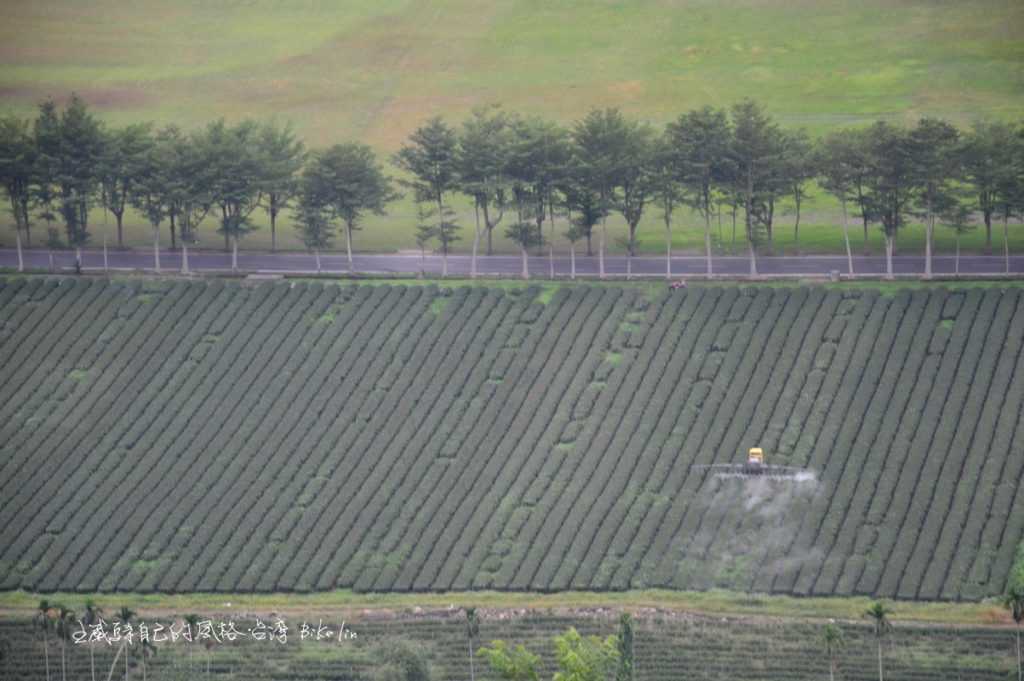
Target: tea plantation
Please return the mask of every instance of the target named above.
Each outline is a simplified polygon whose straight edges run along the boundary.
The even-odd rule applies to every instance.
[[[977,599],[1004,591],[1024,529],[1024,356],[1024,297],[1020,288],[868,290],[815,287],[649,289],[609,286],[511,288],[63,279],[9,277],[0,281],[0,587],[37,591],[310,591],[349,587],[360,591],[625,589],[658,586],[682,589],[723,588],[797,594],[863,594],[910,599]],[[742,460],[748,447],[762,446],[770,462],[807,468],[806,480],[718,480],[701,465]]]
[[[157,654],[146,661],[146,678],[156,681],[196,677],[216,681],[272,679],[298,681],[376,679],[382,649],[402,640],[416,644],[430,663],[435,679],[467,681],[471,678],[464,616],[460,611],[393,618],[346,618],[346,629],[356,632],[356,639],[337,641],[300,640],[299,623],[308,619],[314,628],[321,622],[336,633],[343,618],[287,617],[287,641],[242,639],[190,646],[185,641],[157,644]],[[639,681],[699,680],[704,681],[817,681],[828,677],[829,660],[820,641],[822,623],[742,619],[651,613],[635,618],[635,678]],[[920,681],[1005,681],[1016,676],[1013,631],[989,627],[947,627],[899,624],[883,645],[886,678]],[[617,632],[614,615],[553,612],[510,616],[506,613],[484,613],[476,646],[489,645],[494,638],[521,645],[541,657],[540,678],[549,678],[556,669],[551,638],[574,626],[583,635],[609,636]],[[46,681],[44,641],[30,619],[0,619],[0,642],[7,640],[14,651],[8,670],[14,679]],[[867,622],[840,622],[845,642],[837,654],[838,679],[868,681],[878,678],[875,639]],[[102,644],[91,646],[67,644],[65,658],[67,679],[89,679],[93,663],[101,679],[113,665],[119,679],[125,656],[114,662],[119,646]],[[51,636],[47,644],[52,678],[61,678],[60,644]],[[141,678],[141,649],[137,643],[130,650],[130,677]],[[476,678],[495,679],[482,656],[475,656]],[[181,619],[142,617],[148,625],[181,626]],[[256,624],[254,619],[233,619],[238,631],[246,632]],[[260,621],[268,628],[277,618],[264,616]],[[215,626],[229,618],[210,617]]]

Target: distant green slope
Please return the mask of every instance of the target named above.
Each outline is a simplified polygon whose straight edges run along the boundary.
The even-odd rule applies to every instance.
[[[672,292],[612,286],[564,288],[541,298],[539,289],[205,283],[8,278],[0,293],[0,589],[193,591],[380,590],[711,588],[822,595],[860,593],[914,599],[974,599],[1003,592],[1024,528],[1022,422],[1024,395],[1024,296],[1020,289],[900,290],[711,287]],[[771,462],[809,468],[817,480],[777,482],[713,478],[699,465],[741,460],[750,446],[763,446]]]
[[[77,90],[114,121],[149,119],[192,126],[218,116],[277,116],[293,120],[312,145],[357,138],[385,150],[393,150],[414,126],[435,112],[459,119],[475,105],[494,102],[570,122],[594,106],[619,106],[631,113],[661,123],[694,106],[730,104],[747,95],[762,101],[789,126],[804,125],[815,131],[876,118],[911,120],[923,114],[940,115],[962,124],[979,116],[1019,117],[1024,107],[1024,6],[1014,0],[918,1],[665,0],[544,2],[540,0],[497,2],[398,0],[333,3],[316,0],[258,0],[242,3],[44,0],[6,4],[0,35],[0,104],[26,112],[40,99]]]

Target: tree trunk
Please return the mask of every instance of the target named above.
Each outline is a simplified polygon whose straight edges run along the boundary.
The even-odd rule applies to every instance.
[[[990,256],[992,254],[991,235],[991,221],[990,217],[986,213],[985,217],[986,239],[986,248],[985,253]]]
[[[632,255],[627,252],[627,280],[631,280],[632,270]]]
[[[182,247],[181,270],[183,274],[187,275],[190,274],[188,258],[188,244],[183,240]]]
[[[44,658],[45,664],[46,680],[49,681],[50,677],[50,672],[48,654],[48,635],[44,629]]]
[[[171,250],[173,251],[176,247],[176,225],[173,212],[170,217],[170,224],[169,222],[171,241]]]
[[[348,267],[349,273],[350,275],[354,274],[354,268],[352,250],[352,230],[351,225],[347,224],[345,229],[346,237],[346,244]]]
[[[76,267],[77,273],[81,274],[82,261],[81,246],[76,246],[75,253],[76,251]]]
[[[110,681],[112,677],[117,662],[127,643],[123,643],[118,649],[114,659],[112,661],[110,669],[107,676],[106,681]]]
[[[571,274],[571,279],[575,280],[576,276],[575,255],[575,246],[574,242],[570,244],[570,252]]]
[[[733,255],[735,254],[736,241],[736,206],[734,205],[731,213],[732,227],[730,254]]]
[[[493,255],[492,240],[493,227],[488,220],[485,220],[486,224],[487,234],[487,255],[489,256]]]
[[[271,251],[276,253],[276,215],[277,211],[274,209],[270,209],[271,235]]]
[[[893,237],[887,233],[885,236],[886,257],[887,267],[887,274],[886,278],[890,280],[894,279],[893,266]]]
[[[237,265],[238,245],[238,240],[237,236],[233,236],[231,240],[232,254],[232,271],[236,273],[238,269]]]
[[[602,229],[599,242],[599,275],[601,279],[605,278],[604,256],[606,233],[606,224],[604,218],[602,218]]]
[[[1008,244],[1008,215],[1004,213],[1003,225],[1004,241],[1004,248],[1005,270],[1008,275],[1010,272],[1010,264]]]
[[[955,238],[956,244],[955,269],[955,274],[959,275],[960,248],[960,234],[958,231]]]
[[[549,221],[551,228],[551,236],[549,242],[550,277],[553,281],[555,277],[555,272],[553,260],[553,245],[555,238],[555,219],[553,197],[550,191],[548,197],[549,217]]]
[[[447,248],[445,245],[442,249],[442,278],[446,278],[448,271]]]
[[[154,241],[153,245],[154,253],[154,266],[155,272],[159,274],[161,271],[160,254],[159,231],[158,227],[154,226],[153,231],[153,235]]]
[[[421,246],[421,265],[420,269],[419,278],[422,279],[425,277],[425,249]]]
[[[521,253],[522,271],[521,275],[524,280],[529,279],[528,258],[527,250],[525,246],[521,246]]]
[[[794,247],[796,255],[800,255],[799,242],[800,207],[800,201],[795,199],[795,209],[794,240]]]
[[[863,220],[863,246],[862,251],[865,256],[869,255],[868,236],[868,222],[865,217]]]
[[[744,197],[745,225],[745,229],[748,242],[750,265],[750,276],[755,277],[757,273],[756,266],[756,257],[754,241],[754,235],[751,211],[752,193],[753,189],[752,178],[752,171],[748,167],[747,176],[746,193]]]
[[[107,240],[106,235],[104,235],[103,248],[103,255],[104,271],[109,272],[108,253]]]
[[[319,249],[314,249],[314,253],[317,273],[319,274],[322,272],[320,254]]]
[[[852,276],[854,273],[851,248],[849,235],[846,202],[844,198],[841,202],[842,206],[843,224],[843,231],[848,263],[848,273]]]
[[[119,248],[123,248],[123,236],[122,215],[118,214],[120,215],[116,215],[117,236],[118,246]]]
[[[672,243],[671,238],[671,227],[670,220],[666,217],[665,221],[666,229],[666,279],[670,281],[672,276],[671,265],[671,247]]]
[[[478,250],[480,238],[480,203],[478,199],[474,203],[475,215],[475,227],[473,244],[472,249],[470,278],[477,278],[477,264]]]
[[[592,258],[592,230],[593,226],[591,226],[586,235],[587,247],[587,256]]]
[[[925,274],[925,278],[928,279],[932,278],[932,245],[933,221],[930,215],[926,220],[926,251]]]
[[[710,215],[707,209],[705,212],[705,238],[706,260],[706,273],[709,279],[710,279],[713,274],[713,270],[711,246],[711,234]]]
[[[20,229],[16,228],[16,244],[17,252],[18,268],[18,272],[24,272],[24,267],[23,256],[21,239],[20,234]]]

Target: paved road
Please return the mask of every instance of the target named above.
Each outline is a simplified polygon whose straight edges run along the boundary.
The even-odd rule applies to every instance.
[[[827,275],[835,269],[846,275],[847,264],[845,256],[759,256],[758,273],[762,275],[804,276]],[[414,274],[423,266],[428,273],[440,274],[443,265],[441,256],[429,256],[421,263],[421,256],[408,254],[355,255],[355,272],[371,274]],[[239,271],[251,273],[314,273],[316,269],[314,256],[300,253],[240,252],[238,258]],[[111,270],[154,271],[154,259],[151,250],[109,250],[106,265]],[[478,272],[483,275],[520,276],[522,266],[519,256],[500,255],[478,258]],[[961,274],[1006,274],[1006,262],[1002,256],[972,256],[962,256],[958,267]],[[191,270],[203,272],[231,272],[230,252],[189,252],[189,262]],[[749,259],[742,257],[721,256],[713,258],[713,271],[716,276],[745,277],[750,271]],[[632,258],[631,273],[639,277],[664,277],[666,273],[665,257],[645,256]],[[705,258],[694,256],[672,257],[672,276],[702,276],[706,270]],[[876,276],[885,274],[885,258],[881,256],[854,256],[855,275]],[[893,261],[896,275],[916,275],[924,272],[924,258],[920,256],[896,256]],[[49,270],[51,252],[43,250],[24,251],[25,268],[35,270]],[[449,276],[469,275],[471,258],[467,255],[453,255],[448,258]],[[597,257],[576,257],[576,271],[579,276],[595,277],[600,270]],[[327,273],[347,273],[347,259],[342,255],[321,256],[323,270]],[[627,273],[627,258],[620,256],[605,257],[605,268],[608,275],[620,277]],[[105,266],[102,250],[83,251],[83,267],[88,271],[102,270]],[[74,253],[70,251],[53,251],[52,255],[54,268],[61,271],[74,270]],[[540,278],[549,277],[551,265],[547,257],[530,257],[529,265],[531,275]],[[177,272],[181,266],[180,252],[163,250],[160,259],[163,272]],[[933,273],[952,274],[956,270],[953,256],[938,256],[933,259]],[[556,256],[553,263],[556,277],[569,277],[570,258]],[[16,251],[0,249],[0,267],[17,268]],[[1024,277],[1024,255],[1010,255],[1010,274]]]

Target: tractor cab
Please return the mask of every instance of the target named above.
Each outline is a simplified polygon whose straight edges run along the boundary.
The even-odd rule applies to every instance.
[[[744,473],[751,475],[758,475],[762,473],[764,468],[764,456],[763,449],[759,447],[753,447],[748,450],[748,455],[746,463],[744,467]]]

